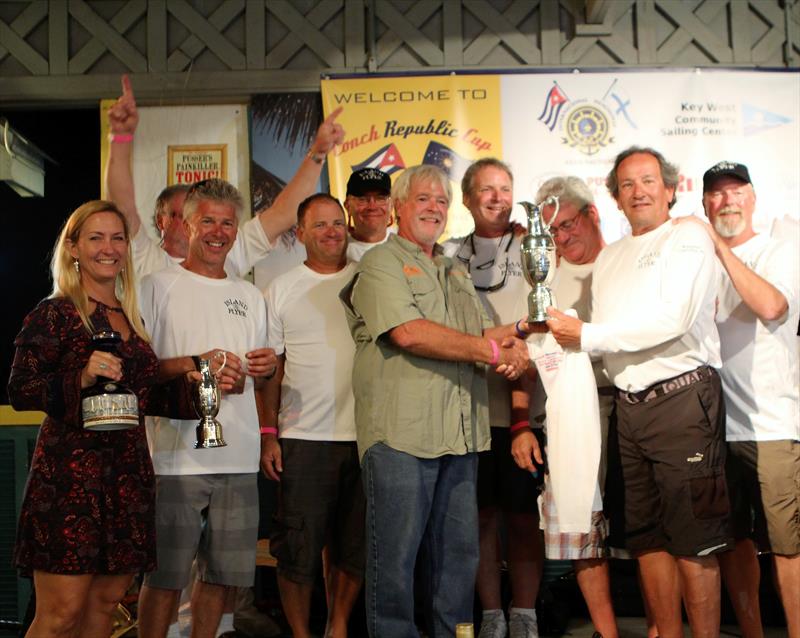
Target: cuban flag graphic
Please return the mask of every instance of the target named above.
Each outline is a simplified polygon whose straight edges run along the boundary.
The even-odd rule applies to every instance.
[[[543,122],[546,127],[552,132],[557,124],[560,113],[564,105],[569,101],[555,81],[553,86],[547,94],[543,110],[538,120]]]
[[[380,149],[361,163],[351,166],[352,172],[365,168],[376,168],[390,175],[395,172],[405,168],[407,168],[395,144],[390,144]]]

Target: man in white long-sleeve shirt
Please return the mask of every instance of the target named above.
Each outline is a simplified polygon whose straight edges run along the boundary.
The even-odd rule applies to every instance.
[[[643,588],[662,637],[682,636],[680,596],[682,594],[694,636],[718,636],[720,608],[720,573],[716,553],[731,548],[728,496],[724,473],[724,406],[721,396],[719,338],[713,318],[719,273],[713,245],[707,233],[693,224],[671,224],[669,210],[674,203],[679,171],[655,150],[633,147],[619,153],[605,184],[632,226],[632,234],[607,247],[597,258],[592,285],[592,323],[585,323],[552,309],[548,326],[561,345],[603,354],[606,371],[617,389],[617,432],[610,445],[618,446],[623,475],[625,544],[640,561]]]
[[[778,238],[756,233],[753,227],[756,197],[747,166],[723,160],[704,173],[703,205],[710,224],[694,221],[708,231],[725,272],[721,280],[717,318],[723,364],[721,373],[727,413],[728,470],[736,543],[734,551],[720,556],[722,573],[744,636],[763,636],[758,601],[760,575],[754,540],[760,550],[772,552],[776,578],[786,617],[789,636],[800,637],[800,463],[800,401],[797,340],[799,272],[797,232]]]

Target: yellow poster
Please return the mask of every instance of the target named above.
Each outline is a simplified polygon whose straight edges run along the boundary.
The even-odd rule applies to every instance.
[[[366,167],[378,168],[395,178],[404,168],[422,163],[437,165],[448,173],[452,182],[454,196],[445,236],[462,236],[472,229],[471,217],[461,203],[460,180],[469,164],[482,157],[503,157],[500,99],[500,77],[496,75],[447,75],[441,76],[389,77],[323,80],[321,84],[323,107],[326,116],[339,107],[344,108],[337,120],[346,130],[346,138],[329,159],[329,172],[332,194],[341,200],[345,198],[346,184],[352,171]]]

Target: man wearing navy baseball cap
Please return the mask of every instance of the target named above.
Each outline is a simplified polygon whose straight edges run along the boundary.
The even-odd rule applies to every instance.
[[[352,173],[348,181],[344,206],[347,211],[350,225],[350,234],[347,255],[353,261],[360,261],[361,256],[369,249],[386,241],[392,221],[391,210],[391,178],[387,173],[375,168],[362,168]]]
[[[703,177],[703,206],[711,225],[705,224],[724,270],[718,297],[717,325],[721,344],[721,373],[727,416],[728,478],[736,543],[733,551],[718,555],[724,578],[744,635],[758,635],[762,632],[758,602],[759,572],[756,550],[772,552],[777,581],[786,617],[789,636],[800,637],[800,505],[800,393],[797,382],[799,369],[796,330],[798,323],[798,290],[800,286],[797,237],[772,238],[753,229],[756,196],[747,166],[723,160],[707,170]]]

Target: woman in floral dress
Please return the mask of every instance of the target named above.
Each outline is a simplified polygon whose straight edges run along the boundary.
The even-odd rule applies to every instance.
[[[67,220],[56,244],[52,260],[53,293],[27,316],[15,341],[16,350],[7,393],[17,410],[40,410],[46,413],[37,441],[20,516],[14,560],[21,573],[33,576],[36,593],[36,615],[26,636],[38,638],[53,637],[108,638],[111,630],[113,612],[137,573],[155,568],[154,477],[143,425],[143,413],[175,412],[164,406],[170,400],[187,404],[188,380],[180,377],[170,388],[155,385],[159,364],[150,346],[138,312],[125,218],[111,202],[94,201],[81,205]],[[96,384],[99,376],[121,382],[138,396],[140,427],[113,431],[94,431],[83,428],[81,416],[81,390]],[[91,350],[91,334],[102,330],[119,332],[124,339],[116,354]]]

